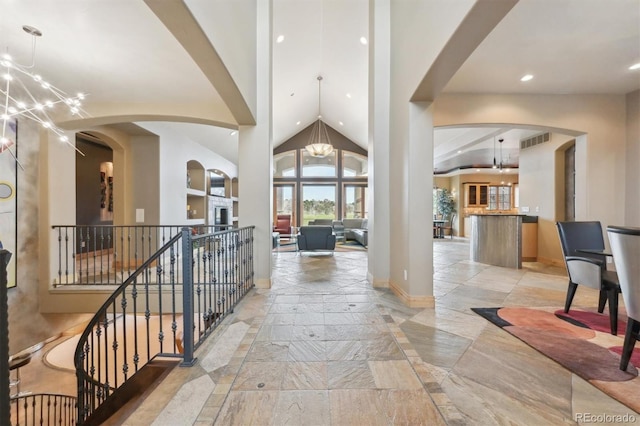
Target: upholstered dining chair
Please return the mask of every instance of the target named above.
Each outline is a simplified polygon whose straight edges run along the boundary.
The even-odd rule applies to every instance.
[[[283,235],[291,235],[291,214],[278,214],[276,217],[276,223],[273,229],[273,232],[278,232]]]
[[[607,230],[616,269],[618,273],[621,289],[628,317],[627,325],[620,364],[620,369],[626,371],[630,359],[640,332],[640,228],[632,227],[608,226]]]
[[[604,251],[605,247],[601,223],[597,221],[576,221],[572,222],[556,222],[569,279],[564,311],[568,313],[579,284],[599,290],[598,312],[603,313],[607,300],[609,304],[610,328],[612,335],[617,335],[618,297],[620,290],[617,273],[606,269],[606,256],[602,254],[581,252],[581,250]]]

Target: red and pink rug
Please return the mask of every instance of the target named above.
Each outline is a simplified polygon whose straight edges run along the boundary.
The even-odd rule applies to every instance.
[[[640,366],[640,344],[637,344],[628,367],[626,371],[620,371],[619,365],[626,324],[621,318],[618,323],[618,337],[610,334],[609,318],[607,314],[600,314],[595,311],[570,309],[569,314],[558,308],[542,308],[506,307],[504,308],[472,308],[473,311],[518,338],[543,354],[557,362],[612,397],[636,411],[640,412],[640,380],[636,366]]]

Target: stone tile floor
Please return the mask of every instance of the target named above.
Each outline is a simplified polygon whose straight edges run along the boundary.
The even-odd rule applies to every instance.
[[[123,424],[130,425],[391,425],[504,425],[543,425],[574,424],[578,413],[609,414],[637,414],[534,350],[471,312],[470,307],[525,306],[563,306],[567,283],[562,269],[527,263],[522,270],[505,269],[468,261],[469,245],[464,239],[434,241],[434,277],[435,309],[406,308],[388,289],[373,289],[367,281],[367,252],[345,252],[327,256],[275,252],[272,289],[256,289],[249,293],[219,330],[195,353],[199,360],[193,368],[176,368]],[[591,306],[597,302],[597,292],[580,288],[573,306]]]

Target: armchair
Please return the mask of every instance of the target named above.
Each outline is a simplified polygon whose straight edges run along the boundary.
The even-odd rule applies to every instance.
[[[291,214],[278,214],[276,218],[276,224],[273,229],[273,232],[277,232],[284,235],[291,235]]]
[[[628,318],[620,365],[621,370],[626,371],[637,340],[640,332],[640,264],[638,260],[640,256],[640,228],[608,226],[607,230],[610,242],[615,265],[620,278],[620,285],[626,308]]]
[[[581,249],[597,250],[601,251],[605,248],[601,224],[596,221],[588,222],[556,222],[569,279],[564,312],[568,312],[579,284],[599,290],[598,312],[602,313],[608,299],[609,309],[611,335],[617,335],[618,297],[620,286],[616,272],[606,270],[606,257],[601,254],[591,254],[580,252]]]
[[[299,251],[334,251],[337,237],[333,234],[333,230],[331,226],[319,226],[304,226],[300,227],[299,233],[297,238],[297,242]]]

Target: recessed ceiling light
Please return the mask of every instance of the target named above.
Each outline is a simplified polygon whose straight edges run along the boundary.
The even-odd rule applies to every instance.
[[[629,67],[629,70],[635,70],[640,69],[640,63],[637,63]]]
[[[237,133],[237,131],[233,130],[235,131],[231,131],[230,134],[232,136],[236,135]]]
[[[350,99],[352,98],[350,97],[352,97],[350,93],[346,93],[346,97]]]
[[[534,76],[530,74],[526,74],[519,80],[523,82],[524,82],[532,80]]]
[[[339,121],[339,125],[343,126],[345,124],[341,121]]]
[[[360,42],[362,45],[366,45],[367,43],[367,41],[366,37],[362,36],[364,37],[360,37]]]
[[[477,169],[474,171],[479,172],[480,172],[480,169]]]
[[[285,37],[284,35],[279,35],[276,40],[277,43],[282,43],[284,41]]]
[[[462,150],[458,150],[457,153],[459,154],[463,152]]]
[[[301,123],[301,121],[297,121],[296,124],[296,125],[300,125]]]

